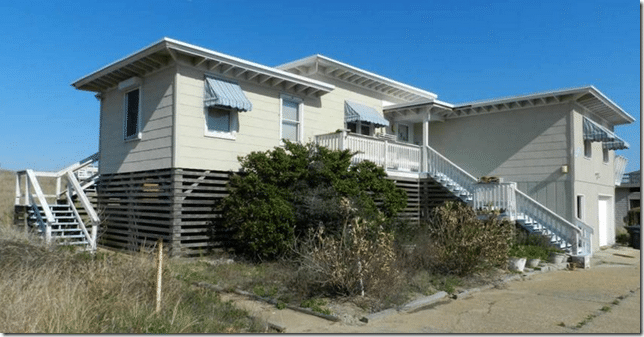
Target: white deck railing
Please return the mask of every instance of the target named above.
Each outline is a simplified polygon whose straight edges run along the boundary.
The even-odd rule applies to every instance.
[[[416,145],[398,142],[382,138],[377,138],[341,131],[341,132],[319,135],[315,137],[316,143],[333,150],[343,150],[348,149],[357,153],[352,158],[352,163],[355,164],[362,161],[368,160],[389,170],[393,170],[415,172],[420,172],[421,154],[421,148]]]
[[[502,211],[506,213],[511,219],[516,219],[517,215],[516,186],[516,182],[511,182],[507,183],[501,183],[479,184],[474,185],[472,205],[474,209],[482,209]]]

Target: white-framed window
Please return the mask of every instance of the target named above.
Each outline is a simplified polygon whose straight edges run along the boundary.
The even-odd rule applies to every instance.
[[[238,129],[238,112],[234,109],[217,106],[205,107],[205,131],[204,135],[210,137],[229,139],[235,139]]]
[[[605,148],[603,148],[603,163],[609,163],[610,157],[609,153],[609,149]]]
[[[398,126],[397,135],[398,141],[407,142],[409,142],[410,137],[410,133],[409,126],[404,124],[399,124]]]
[[[302,142],[303,136],[303,113],[302,109],[303,105],[303,101],[299,98],[287,95],[280,95],[280,141],[285,139],[294,142]]]
[[[357,121],[353,122],[348,122],[346,123],[346,127],[350,132],[368,136],[372,136],[374,133],[375,129],[373,124],[369,122]]]
[[[141,117],[141,92],[140,88],[136,88],[125,93],[124,98],[124,140],[140,139],[141,137],[140,131]]]
[[[584,140],[584,157],[589,158],[593,157],[592,156],[592,142],[589,140]]]
[[[577,195],[576,200],[576,216],[578,219],[583,221],[585,218],[585,196],[583,195]]]

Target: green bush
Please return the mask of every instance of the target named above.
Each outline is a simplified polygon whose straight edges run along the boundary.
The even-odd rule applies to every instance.
[[[625,222],[627,226],[635,226],[640,225],[640,218],[641,214],[640,211],[640,207],[638,207],[632,209],[628,211],[627,216],[624,217],[624,222]]]
[[[447,202],[440,207],[434,209],[427,225],[427,233],[428,239],[424,243],[435,247],[430,251],[434,254],[429,262],[437,271],[448,274],[455,274],[462,276],[494,266],[503,266],[507,261],[508,253],[515,230],[509,221],[502,221],[498,219],[498,213],[492,212],[486,214],[484,219],[479,219],[476,213],[471,207],[459,202]]]
[[[322,227],[329,233],[338,234],[346,220],[355,216],[371,219],[380,218],[391,219],[406,206],[406,193],[386,178],[385,171],[371,162],[362,162],[356,165],[351,165],[352,152],[348,151],[334,151],[312,144],[302,145],[285,141],[285,145],[265,152],[254,152],[239,158],[242,168],[240,173],[232,175],[229,186],[230,193],[219,206],[223,214],[223,225],[234,232],[232,246],[239,253],[255,259],[272,259],[290,253],[296,238],[306,234],[309,228]]]

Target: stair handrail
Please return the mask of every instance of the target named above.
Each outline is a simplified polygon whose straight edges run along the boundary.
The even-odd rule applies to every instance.
[[[92,226],[92,235],[88,232],[83,220],[75,206],[73,202],[68,199],[68,204],[80,226],[82,231],[90,245],[92,251],[96,251],[96,226]],[[70,189],[73,187],[70,185],[68,185],[68,189]]]
[[[546,227],[556,235],[564,239],[572,245],[573,253],[579,253],[580,243],[580,236],[582,236],[582,229],[554,212],[545,206],[518,189],[516,189],[517,197],[517,212],[523,214],[537,221],[542,225]]]
[[[39,183],[33,170],[27,168],[26,172],[28,183],[27,189],[25,192],[28,196],[30,206],[31,205],[36,205],[33,195],[30,191],[31,187],[33,188],[37,199],[45,214],[47,223],[51,224],[55,222],[55,219],[47,201],[44,195]]]
[[[431,174],[440,173],[446,174],[469,193],[472,193],[473,189],[473,185],[479,181],[475,177],[454,163],[434,149],[427,145],[425,145],[428,154],[426,159],[428,172]],[[444,166],[448,172],[437,169]],[[449,171],[456,172],[456,175],[451,174]]]
[[[579,238],[579,245],[580,253],[584,255],[589,255],[592,251],[592,244],[591,235],[594,234],[594,229],[588,225],[584,222],[578,219],[575,219],[575,223],[581,230],[581,234]]]
[[[62,169],[55,173],[57,179],[56,184],[56,194],[59,199],[63,194],[67,193],[67,189],[61,190],[60,181],[61,183],[61,177],[65,175],[69,172],[75,172],[98,161],[100,156],[100,152],[97,152],[69,166]]]
[[[82,205],[85,209],[93,224],[97,224],[100,222],[99,218],[95,210],[81,186],[72,171],[68,171],[66,175],[70,186],[74,191],[78,197]]]

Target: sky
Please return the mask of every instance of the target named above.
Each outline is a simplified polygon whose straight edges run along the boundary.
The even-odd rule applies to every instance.
[[[0,67],[3,71],[0,77],[0,169],[51,171],[59,170],[98,151],[99,103],[93,93],[75,90],[71,83],[164,37],[168,37],[268,66],[275,66],[315,54],[321,54],[357,67],[437,94],[439,100],[452,104],[590,85],[594,86],[637,120],[634,124],[616,127],[615,132],[631,145],[630,149],[615,152],[628,158],[627,172],[640,169],[640,6],[633,0],[535,1],[457,1],[347,1],[211,1],[207,0],[143,1],[25,1],[0,1]]]

